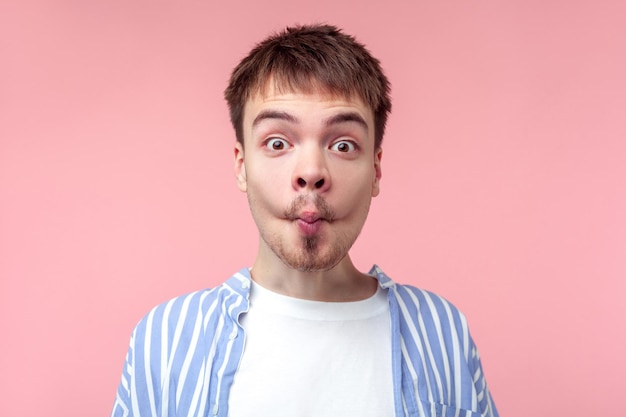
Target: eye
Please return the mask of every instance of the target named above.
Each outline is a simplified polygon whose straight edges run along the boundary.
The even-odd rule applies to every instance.
[[[331,150],[345,153],[349,152],[353,152],[356,150],[356,146],[353,142],[344,140],[336,142],[331,146]]]
[[[285,149],[288,147],[288,143],[286,140],[279,138],[270,138],[266,143],[266,147],[270,149],[271,150],[276,150],[276,151]]]

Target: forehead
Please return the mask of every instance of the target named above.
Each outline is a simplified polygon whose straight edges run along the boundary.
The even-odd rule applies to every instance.
[[[362,92],[345,86],[340,87],[329,84],[313,76],[302,75],[293,77],[271,74],[266,78],[261,78],[256,81],[249,92],[249,99],[254,99],[258,97],[264,97],[287,94],[292,94],[318,96],[337,99],[342,98],[348,100],[358,100],[364,102]]]
[[[251,102],[268,101],[274,98],[288,96],[308,97],[313,101],[327,100],[325,101],[343,101],[357,104],[361,107],[370,107],[365,105],[362,95],[359,91],[351,91],[347,89],[341,89],[335,88],[313,77],[297,77],[293,79],[271,75],[265,79],[258,80],[252,88],[246,101],[246,105]]]
[[[299,113],[304,117],[312,116],[311,112],[331,113],[349,110],[360,114],[370,127],[373,127],[374,116],[372,111],[357,94],[348,96],[330,91],[319,87],[300,89],[286,88],[285,84],[281,85],[269,81],[264,87],[247,99],[244,108],[243,126],[250,126],[258,114],[269,109],[276,109],[281,111]]]

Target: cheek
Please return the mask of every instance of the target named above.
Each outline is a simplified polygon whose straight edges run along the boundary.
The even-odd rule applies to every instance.
[[[287,204],[283,185],[279,186],[275,178],[271,175],[264,174],[263,176],[259,175],[252,176],[248,175],[247,188],[248,198],[252,209],[258,213],[267,212],[277,215],[284,211]]]
[[[368,173],[362,173],[360,177],[356,178],[344,178],[343,184],[335,184],[342,190],[338,190],[337,197],[342,210],[347,214],[351,212],[359,213],[363,210],[367,210],[369,206],[372,196],[372,188],[373,178],[368,171]]]
[[[285,158],[280,161],[272,159],[251,161],[247,164],[246,169],[247,177],[259,183],[264,182],[269,182],[275,186],[290,181],[293,168],[290,161]]]
[[[374,170],[369,167],[363,167],[363,169],[344,170],[336,179],[340,182],[336,185],[339,185],[350,194],[355,194],[359,198],[367,196],[371,196],[372,186],[376,178]]]

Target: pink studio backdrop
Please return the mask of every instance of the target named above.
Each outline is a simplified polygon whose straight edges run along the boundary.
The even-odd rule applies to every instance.
[[[2,1],[0,14],[0,416],[96,416],[110,413],[132,327],[150,307],[178,294],[218,284],[236,270],[253,262],[257,232],[249,216],[245,196],[236,190],[231,163],[233,138],[222,93],[231,68],[263,36],[288,24],[324,21],[340,25],[363,41],[381,59],[393,84],[394,108],[384,145],[382,194],[374,202],[369,221],[352,255],[363,270],[378,262],[393,278],[444,294],[466,313],[481,352],[490,387],[503,416],[623,416],[626,332],[626,28],[623,2],[493,1],[411,1],[359,2],[343,1],[293,2],[139,1]]]

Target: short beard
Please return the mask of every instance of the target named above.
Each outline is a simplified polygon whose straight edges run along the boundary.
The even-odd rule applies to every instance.
[[[311,272],[326,271],[331,269],[341,261],[349,248],[337,247],[331,247],[330,252],[321,254],[318,250],[318,238],[304,237],[302,241],[303,246],[299,248],[294,248],[287,252],[282,245],[278,246],[273,249],[276,254],[281,260],[285,264],[291,268],[303,272]]]
[[[274,247],[274,251],[279,258],[289,267],[302,272],[308,272],[323,271],[331,269],[339,263],[345,254],[342,248],[333,247],[329,253],[323,255],[318,252],[319,240],[319,236],[304,236],[302,239],[302,244],[301,248],[290,251],[286,250],[282,245]],[[285,212],[285,217],[291,220],[296,220],[302,208],[312,199],[321,219],[331,224],[335,217],[335,213],[332,209],[321,196],[317,195],[310,196],[300,195],[291,203]]]
[[[319,236],[305,236],[300,238],[299,244],[294,246],[282,241],[281,232],[273,233],[261,227],[262,223],[257,222],[261,239],[265,242],[268,247],[288,268],[302,272],[314,272],[327,271],[335,267],[345,257],[360,231],[356,231],[354,236],[349,234],[329,236],[330,241],[323,243]],[[303,195],[295,198],[283,213],[284,218],[292,221],[296,221],[302,210],[308,204],[313,203],[321,220],[331,224],[335,221],[336,214],[324,199],[317,195]],[[248,193],[248,199],[253,216],[256,222],[254,196]]]
[[[303,239],[303,243],[304,249],[306,252],[311,254],[315,252],[316,248],[317,248],[318,240],[316,237],[304,237]]]
[[[302,250],[298,257],[294,259],[292,255],[288,261],[286,254],[279,254],[279,257],[289,266],[302,272],[311,272],[330,269],[326,260],[319,257],[317,250],[319,239],[316,237],[302,237]]]

